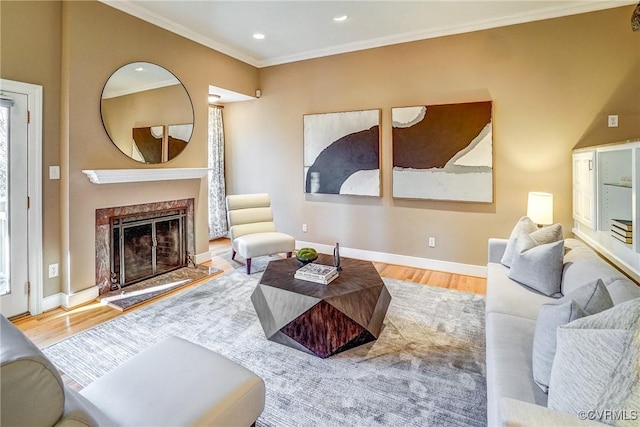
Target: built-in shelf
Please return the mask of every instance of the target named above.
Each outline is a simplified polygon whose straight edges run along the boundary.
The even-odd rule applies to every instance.
[[[93,184],[98,184],[131,183],[138,182],[191,179],[200,179],[207,175],[209,168],[155,168],[151,169],[110,169],[88,170],[81,170]]]
[[[605,183],[602,185],[608,186],[621,188],[625,188],[632,189],[632,187],[633,186],[629,185],[614,183]]]
[[[640,283],[640,200],[638,196],[640,188],[640,139],[573,150],[573,192],[574,196],[573,213],[574,222],[573,233],[593,247],[602,255],[633,279]],[[611,231],[612,223],[616,219],[630,220],[632,224],[630,235],[632,242],[626,243],[613,236]]]

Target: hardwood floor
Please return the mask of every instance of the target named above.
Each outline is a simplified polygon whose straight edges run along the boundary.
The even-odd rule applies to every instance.
[[[98,303],[90,303],[68,311],[58,308],[36,316],[24,316],[13,321],[37,346],[42,348],[82,331],[122,315],[122,312]],[[389,264],[374,262],[376,268],[382,277],[392,278],[421,284],[477,293],[485,295],[486,289],[486,279],[475,277]],[[212,258],[209,264],[225,272],[232,271],[236,267],[230,264],[223,255],[230,251],[230,240],[223,238],[210,242],[210,250]],[[203,281],[199,281],[174,292],[180,292],[191,287],[197,286]],[[140,305],[142,306],[153,303],[153,301]]]

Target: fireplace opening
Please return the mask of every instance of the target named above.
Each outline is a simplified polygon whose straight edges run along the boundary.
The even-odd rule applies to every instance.
[[[186,218],[186,209],[174,209],[176,210],[120,216],[110,218],[111,238],[111,276],[112,288],[125,287],[146,279],[183,267],[187,265],[188,258],[185,228]]]

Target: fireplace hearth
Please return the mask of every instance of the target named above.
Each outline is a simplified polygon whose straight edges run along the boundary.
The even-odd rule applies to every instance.
[[[193,199],[178,200],[100,209],[96,209],[96,281],[100,295],[186,266],[193,259],[194,249],[194,220]]]

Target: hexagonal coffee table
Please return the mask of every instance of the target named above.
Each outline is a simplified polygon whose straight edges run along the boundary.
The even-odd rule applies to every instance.
[[[319,284],[294,278],[295,272],[300,266],[296,258],[271,261],[251,297],[253,304],[266,336],[270,340],[324,358],[374,340],[378,338],[391,297],[384,283],[371,262],[342,258],[340,276],[327,285]],[[315,263],[332,265],[333,257],[321,253]]]

